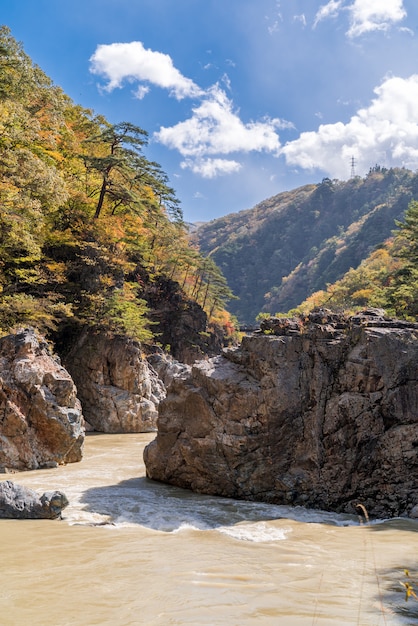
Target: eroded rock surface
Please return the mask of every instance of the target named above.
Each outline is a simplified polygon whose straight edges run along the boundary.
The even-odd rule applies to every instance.
[[[284,504],[291,504],[354,513],[356,504],[361,502],[372,516],[409,515],[418,505],[418,326],[391,321],[373,312],[349,321],[317,312],[307,321],[283,320],[268,329],[270,335],[261,334],[245,337],[239,350],[225,351],[223,356],[199,362],[172,382],[166,399],[161,403],[157,438],[147,446],[144,455],[148,477],[203,493]]]
[[[47,345],[39,341],[31,328],[13,335],[0,338],[0,472],[11,470],[26,470],[78,461],[81,459],[84,439],[84,422],[76,388],[69,374],[50,353]]]
[[[77,386],[79,397],[82,403],[84,417],[95,431],[107,433],[130,433],[155,431],[158,413],[157,408],[160,401],[165,395],[165,387],[147,360],[139,343],[123,337],[83,332],[65,362]]]
[[[46,492],[39,496],[34,490],[13,483],[12,481],[7,480],[0,483],[0,518],[27,519],[55,519],[59,517],[62,511],[69,503],[65,495],[59,491]]]

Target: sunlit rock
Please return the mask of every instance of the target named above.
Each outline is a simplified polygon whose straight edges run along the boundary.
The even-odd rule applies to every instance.
[[[112,336],[84,331],[80,336],[70,354],[66,357],[65,362],[77,386],[78,395],[82,403],[84,417],[94,430],[106,433],[130,433],[155,431],[158,413],[157,409],[159,402],[165,395],[165,387],[149,363],[139,343],[126,337]]]
[[[354,513],[359,502],[374,516],[408,515],[418,500],[418,326],[384,318],[379,312],[370,311],[351,320],[318,311],[307,320],[273,321],[265,326],[265,332],[245,337],[239,350],[225,351],[223,356],[196,363],[188,373],[174,379],[160,407],[157,438],[144,450],[147,475],[151,478],[203,493],[283,504],[291,504]]]
[[[69,374],[51,354],[47,345],[38,339],[33,330],[27,329],[14,335],[9,335],[0,339],[0,471],[37,469],[81,460],[84,438],[84,422],[76,388]]]

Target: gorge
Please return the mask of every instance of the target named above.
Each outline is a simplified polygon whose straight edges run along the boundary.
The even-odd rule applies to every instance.
[[[103,433],[158,432],[143,454],[148,478],[207,494],[355,514],[357,505],[364,506],[372,517],[416,516],[418,501],[417,482],[418,324],[386,318],[383,311],[371,309],[347,318],[319,308],[304,318],[272,318],[263,320],[260,331],[244,337],[240,347],[225,349],[222,355],[201,360],[189,367],[157,352],[146,357],[140,344],[126,338],[85,335],[67,359],[78,385],[78,393],[69,373],[30,329],[0,340],[2,360],[1,381],[2,410],[0,466],[3,472],[54,466],[81,460],[85,427]]]

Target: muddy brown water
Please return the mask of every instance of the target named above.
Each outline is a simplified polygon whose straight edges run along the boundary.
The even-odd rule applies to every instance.
[[[316,511],[204,496],[147,480],[142,459],[143,447],[154,438],[153,434],[135,435],[88,435],[83,462],[57,468],[2,476],[40,491],[61,489],[71,502],[60,521],[0,520],[0,625],[8,626],[313,626],[418,624],[417,601],[405,602],[401,584],[405,579],[403,568],[418,569],[418,522],[398,519],[360,525],[358,518]]]

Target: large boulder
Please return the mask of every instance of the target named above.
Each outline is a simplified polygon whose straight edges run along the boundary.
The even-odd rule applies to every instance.
[[[160,401],[165,395],[165,387],[155,371],[148,362],[140,344],[126,337],[83,331],[69,354],[65,357],[65,363],[77,386],[79,397],[82,403],[84,417],[95,431],[107,433],[132,433],[156,431],[157,408]]]
[[[55,519],[59,517],[62,511],[69,503],[65,495],[59,491],[46,492],[39,496],[35,491],[7,480],[0,483],[0,518],[27,519]]]
[[[11,470],[27,470],[79,461],[82,457],[82,451],[84,439],[84,423],[75,385],[69,374],[61,365],[58,359],[51,354],[48,346],[37,338],[33,330],[27,329],[14,335],[9,335],[0,339],[0,472]]]
[[[367,508],[370,515],[387,517],[412,513],[418,503],[418,326],[367,315],[348,320],[326,314],[315,314],[308,320],[271,322],[266,332],[245,337],[239,350],[226,351],[222,356],[198,363],[173,380],[166,399],[160,405],[157,438],[145,448],[144,456],[148,477],[202,493],[283,504],[291,504],[354,513],[358,502]]]

